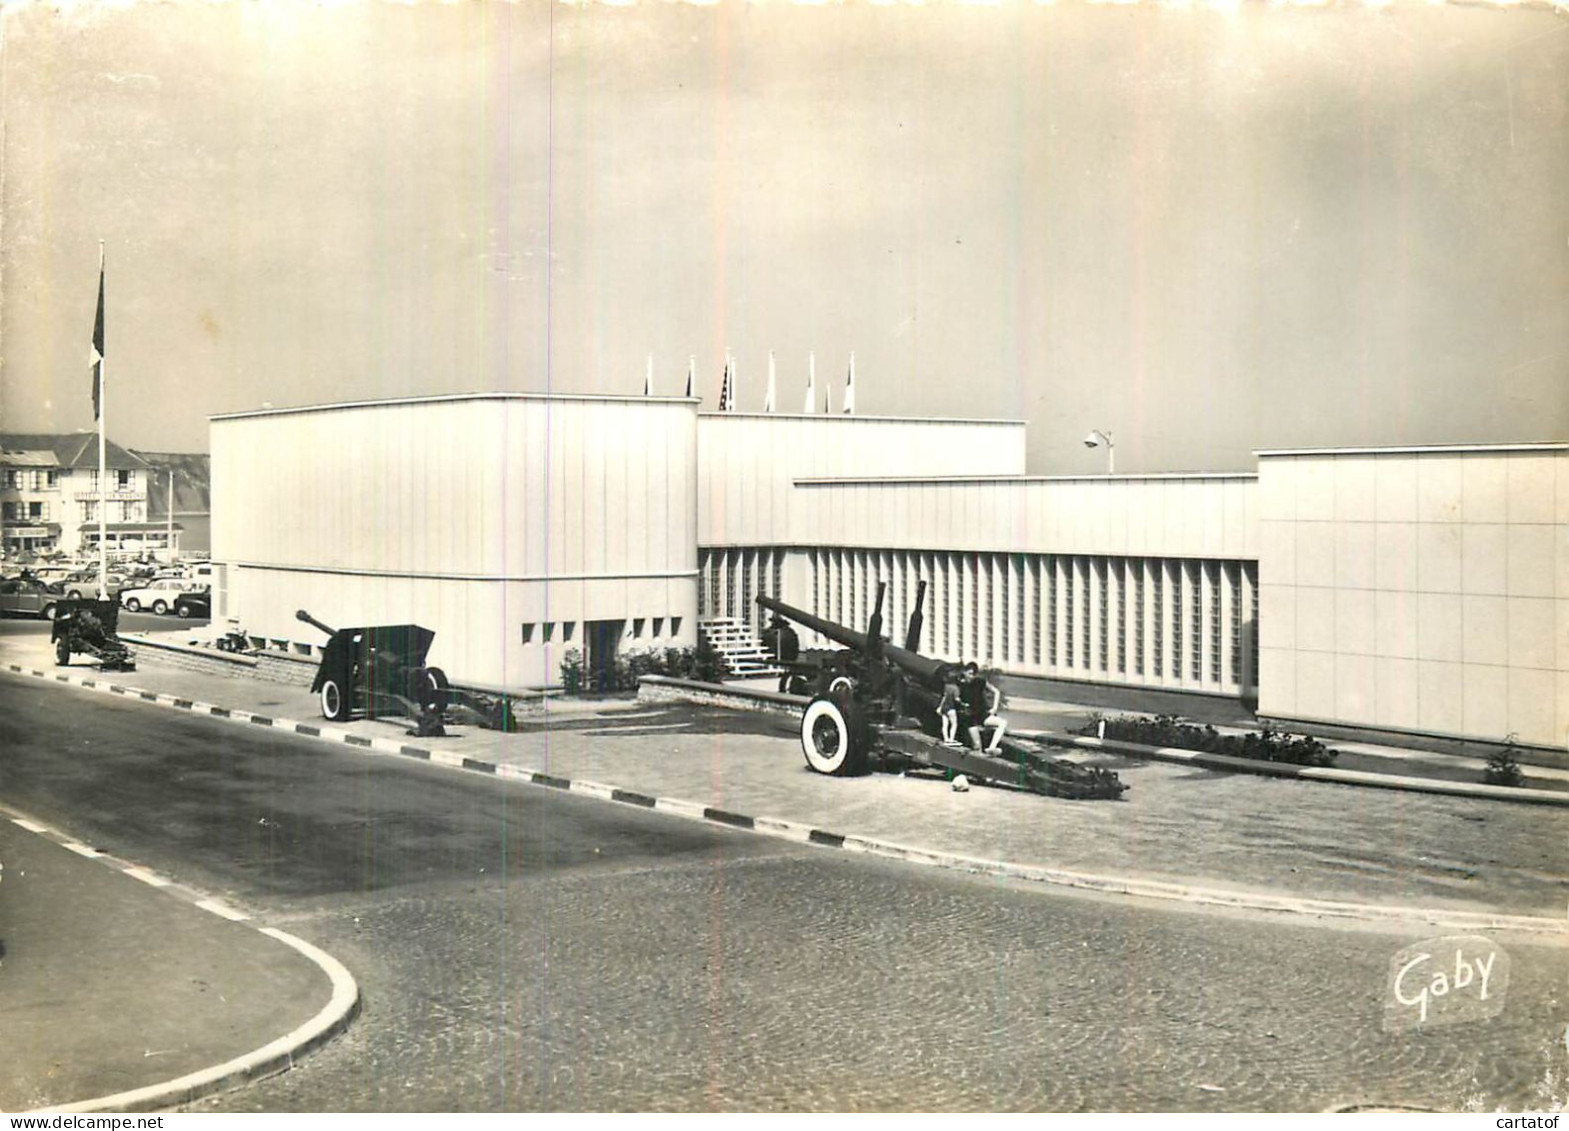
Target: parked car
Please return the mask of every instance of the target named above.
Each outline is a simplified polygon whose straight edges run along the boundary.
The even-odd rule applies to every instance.
[[[29,576],[12,578],[0,582],[0,614],[10,613],[37,616],[53,620],[57,603],[65,596],[58,585],[51,585]]]
[[[210,593],[205,591],[198,593],[184,593],[174,599],[174,611],[177,616],[183,619],[211,619],[211,606]]]
[[[213,578],[214,568],[210,562],[202,561],[198,562],[187,563],[184,568],[184,575],[187,579],[210,586]]]
[[[39,580],[49,584],[60,583],[65,581],[73,571],[69,566],[45,566],[31,570],[32,575]]]
[[[119,594],[121,603],[127,611],[137,612],[146,607],[160,615],[172,611],[176,597],[206,592],[204,588],[191,582],[175,579],[164,579],[123,590]]]
[[[75,572],[60,585],[67,598],[96,598],[98,591],[98,571],[94,569]],[[105,580],[110,597],[117,595],[128,583],[126,578],[120,574],[110,573]]]

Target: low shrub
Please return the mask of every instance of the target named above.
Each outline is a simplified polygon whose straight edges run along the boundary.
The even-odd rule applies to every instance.
[[[567,695],[635,691],[642,675],[656,675],[718,683],[730,674],[723,657],[704,642],[695,647],[643,650],[618,654],[610,667],[593,674],[591,680],[580,649],[570,649],[564,654],[560,664],[561,685]]]
[[[569,695],[579,694],[583,689],[583,678],[584,672],[583,655],[579,649],[573,647],[565,652],[560,662],[560,673],[563,690]]]
[[[1483,779],[1485,784],[1515,787],[1522,785],[1524,775],[1516,758],[1517,748],[1517,735],[1512,733],[1506,739],[1506,745],[1489,757],[1483,773]]]
[[[1084,735],[1098,735],[1103,724],[1105,738],[1156,746],[1165,746],[1265,761],[1312,766],[1331,766],[1337,754],[1312,737],[1295,735],[1267,728],[1239,736],[1223,736],[1211,725],[1200,726],[1183,722],[1176,715],[1159,715],[1153,718],[1130,716],[1106,717],[1097,714],[1087,725],[1073,733]]]

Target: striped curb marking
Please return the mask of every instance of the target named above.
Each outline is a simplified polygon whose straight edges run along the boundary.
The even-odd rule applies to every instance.
[[[1299,898],[1076,872],[1039,865],[1023,865],[910,846],[873,838],[836,833],[781,819],[745,815],[682,799],[655,797],[603,783],[574,780],[516,766],[470,758],[454,751],[430,750],[382,738],[371,738],[332,728],[267,717],[89,679],[8,664],[7,670],[220,717],[256,722],[296,734],[423,760],[432,764],[573,793],[811,845],[835,848],[931,866],[1128,897],[1170,900],[1236,909],[1392,924],[1420,924],[1468,930],[1495,930],[1554,935],[1569,935],[1569,920],[1431,908],[1415,908]],[[1185,763],[1221,757],[1141,746]],[[1267,765],[1281,776],[1295,776],[1300,767]],[[1111,743],[1087,738],[1080,741],[1093,749],[1111,749]]]
[[[359,1013],[360,995],[356,980],[336,958],[295,936],[268,926],[255,929],[295,950],[322,969],[333,988],[328,1002],[316,1015],[302,1025],[262,1047],[221,1064],[154,1085],[92,1099],[36,1110],[51,1112],[144,1111],[180,1105],[291,1069],[295,1061],[343,1032]],[[249,922],[252,915],[204,893],[71,838],[64,833],[0,803],[0,813],[17,826],[77,854],[98,861],[130,877],[231,922]]]

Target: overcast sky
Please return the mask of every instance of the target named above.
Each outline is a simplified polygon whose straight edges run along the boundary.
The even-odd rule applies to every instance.
[[[741,410],[761,409],[769,349],[778,355],[781,407],[799,410],[810,349],[837,403],[853,349],[860,412],[1027,418],[1032,472],[1098,472],[1105,458],[1078,442],[1091,427],[1115,433],[1119,471],[1251,469],[1253,448],[1569,439],[1569,15],[1533,6],[1277,7],[1249,0],[1238,10],[1059,3],[798,6],[778,3],[562,5],[163,3],[3,10],[3,256],[0,297],[0,432],[91,428],[87,358],[100,237],[108,250],[109,432],[121,444],[155,450],[206,450],[208,414],[257,406],[488,389],[640,393],[647,354],[655,354],[657,392],[678,394],[695,353],[701,394],[712,408],[725,349],[738,357]]]

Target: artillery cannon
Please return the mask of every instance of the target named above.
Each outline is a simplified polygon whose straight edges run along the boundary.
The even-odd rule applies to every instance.
[[[58,666],[67,666],[73,653],[87,653],[99,659],[101,671],[134,671],[135,667],[129,647],[116,636],[119,606],[116,599],[65,598],[57,602],[51,632]]]
[[[811,680],[813,693],[802,715],[800,735],[804,758],[813,772],[846,777],[877,768],[895,769],[911,765],[937,767],[978,779],[1012,785],[1037,793],[1068,798],[1119,798],[1126,788],[1113,771],[1078,765],[1064,758],[1048,756],[1016,740],[1003,741],[995,753],[945,746],[941,741],[939,708],[945,683],[961,679],[964,666],[930,658],[917,653],[925,592],[925,582],[919,586],[903,647],[881,637],[885,585],[880,583],[867,632],[861,633],[766,596],[757,597],[758,605],[843,647],[793,673]]]
[[[310,691],[319,694],[323,717],[333,721],[346,721],[354,717],[404,716],[416,722],[415,734],[424,737],[445,735],[444,717],[450,696],[448,679],[440,668],[424,666],[435,632],[417,625],[403,625],[333,629],[302,610],[297,610],[296,617],[329,635]]]
[[[825,695],[834,690],[877,678],[876,660],[881,654],[881,588],[869,633],[864,635],[795,610],[771,598],[758,601],[775,614],[762,632],[761,639],[772,663],[782,669],[778,688],[780,692],[806,696]],[[786,620],[798,614],[814,622],[809,627],[830,638],[845,644],[847,648],[801,648],[798,635]],[[924,601],[926,581],[918,584],[916,606],[903,651],[923,663],[939,663],[917,655],[915,649],[922,623],[920,609]],[[868,648],[875,649],[870,669],[864,661]],[[818,628],[819,624],[828,625],[843,636]]]

